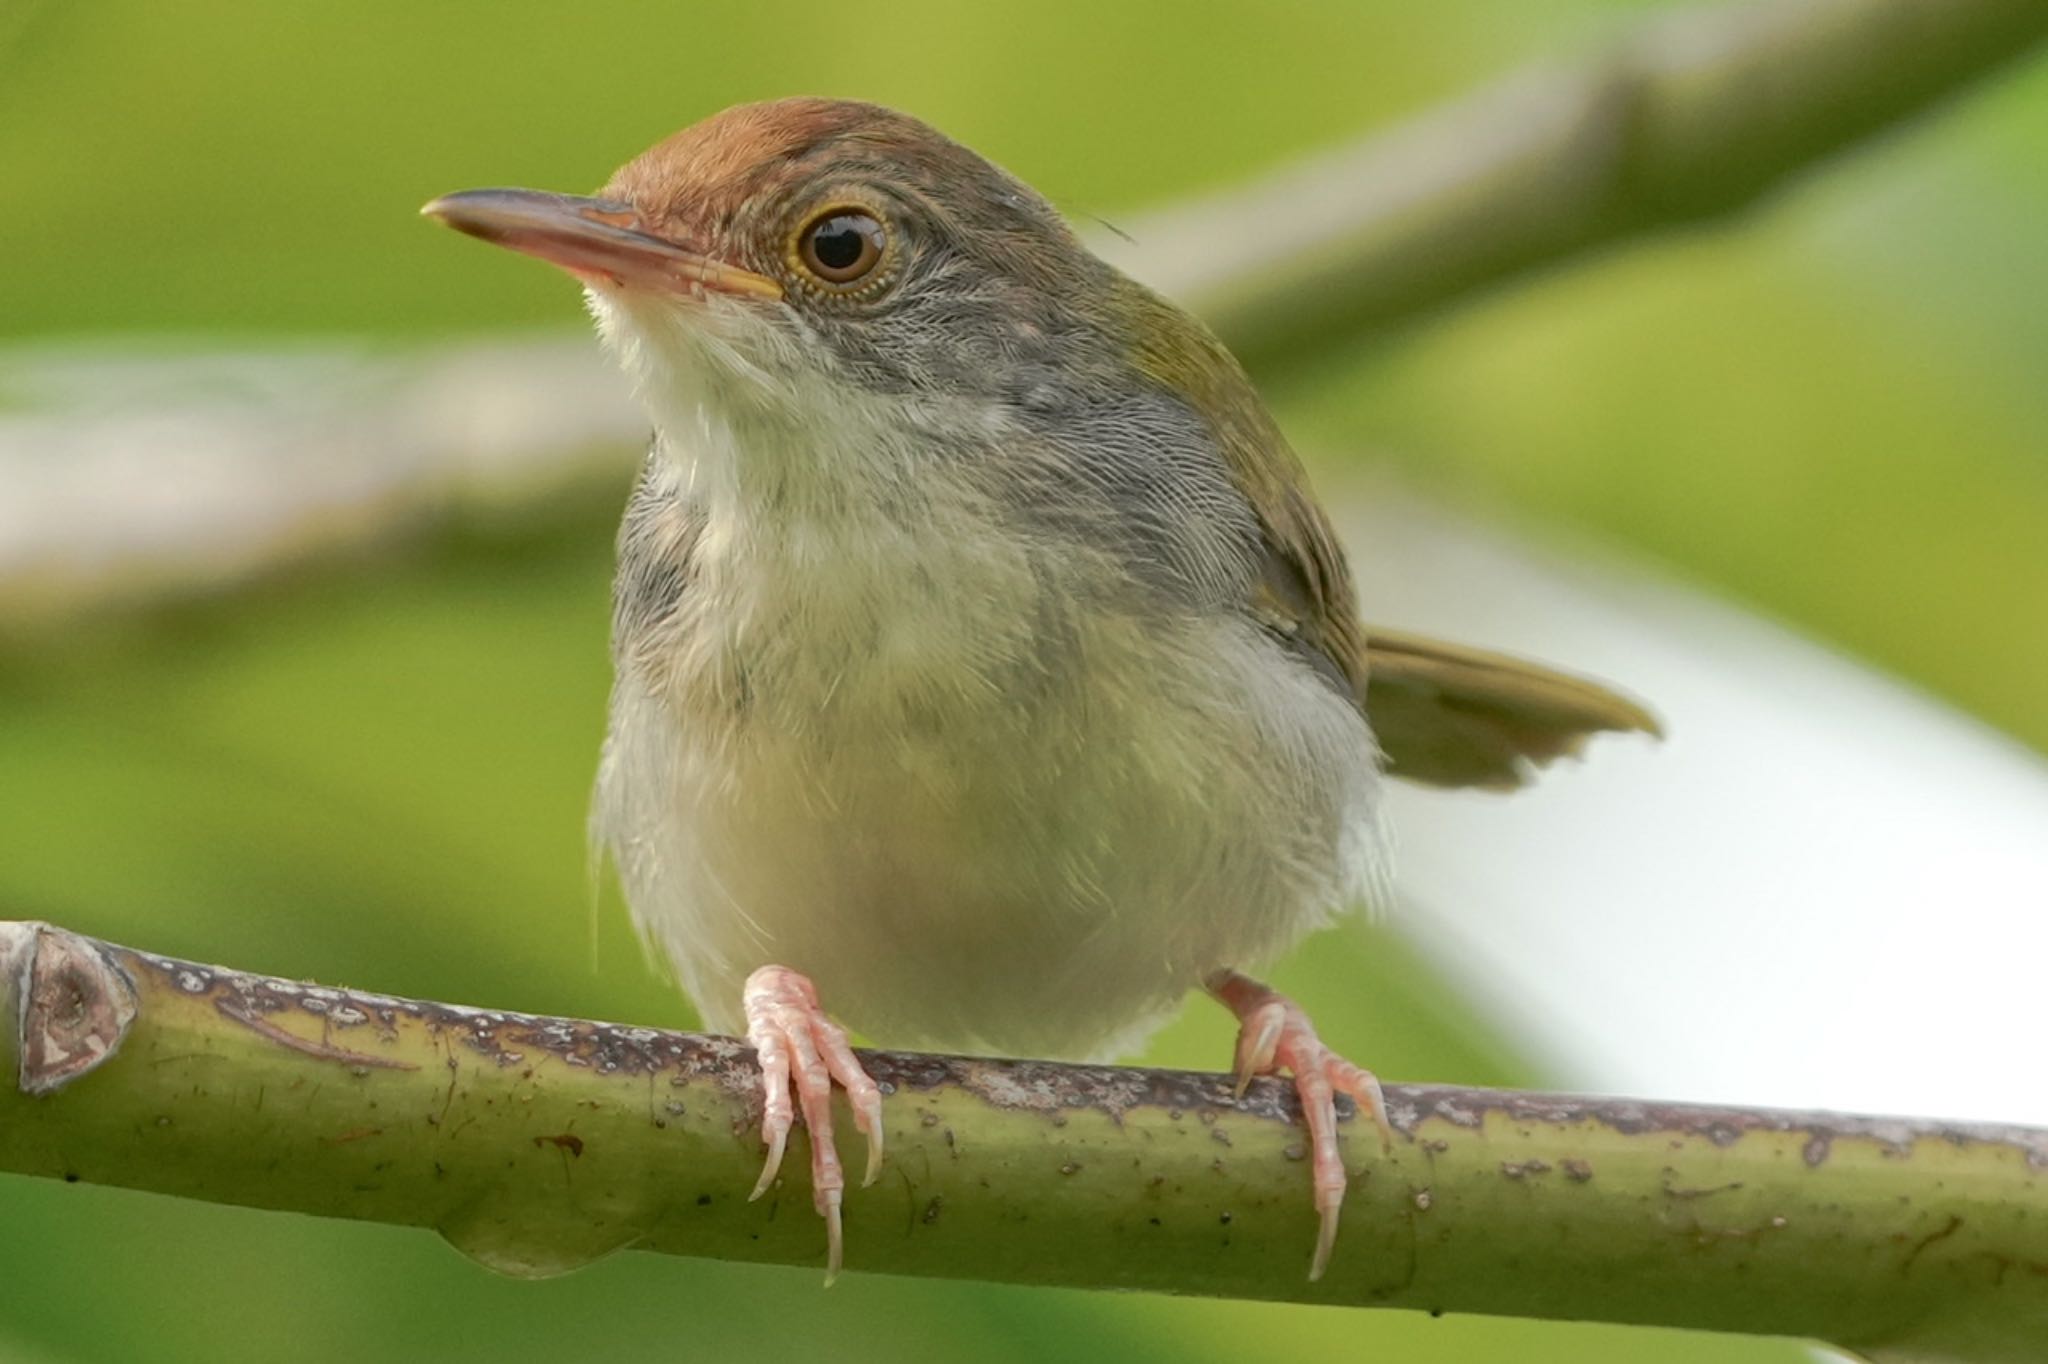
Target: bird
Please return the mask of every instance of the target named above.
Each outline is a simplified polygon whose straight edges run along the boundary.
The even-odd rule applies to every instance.
[[[1346,1095],[1393,1141],[1378,1079],[1324,1044],[1303,1008],[1249,975],[1347,908],[1385,892],[1385,779],[1509,791],[1601,731],[1657,732],[1648,710],[1601,684],[1497,653],[1364,625],[1345,555],[1298,459],[1239,363],[1203,323],[1092,254],[1046,196],[915,117],[863,101],[794,97],[730,107],[653,145],[590,197],[516,189],[462,190],[425,205],[428,218],[568,271],[655,428],[617,538],[610,707],[591,816],[638,926],[714,1028],[747,1036],[762,1067],[762,1193],[776,1180],[796,1117],[808,1128],[813,1202],[825,1225],[828,1281],[842,1266],[846,1178],[833,1133],[832,1085],[845,1090],[873,1182],[885,1156],[880,1095],[846,1031],[885,1046],[1096,1060],[1128,1056],[1197,989],[1237,1017],[1236,1094],[1256,1075],[1287,1070],[1302,1106],[1317,1227],[1310,1277],[1329,1264],[1346,1185],[1335,1096]]]

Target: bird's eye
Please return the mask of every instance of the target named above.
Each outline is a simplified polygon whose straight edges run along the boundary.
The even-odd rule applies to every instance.
[[[869,275],[882,260],[886,245],[886,235],[881,223],[866,211],[849,208],[832,208],[812,219],[798,237],[799,258],[804,268],[827,285],[837,288],[849,287]]]

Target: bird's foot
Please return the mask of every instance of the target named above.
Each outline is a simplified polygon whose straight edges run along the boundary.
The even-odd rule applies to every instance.
[[[1234,971],[1222,969],[1205,980],[1206,989],[1241,1020],[1235,1053],[1235,1095],[1241,1099],[1253,1076],[1285,1069],[1292,1075],[1308,1131],[1314,1201],[1320,1223],[1309,1278],[1317,1281],[1326,1269],[1337,1232],[1347,1178],[1338,1148],[1334,1096],[1338,1091],[1351,1097],[1375,1121],[1384,1150],[1391,1150],[1393,1135],[1380,1085],[1373,1074],[1338,1055],[1323,1044],[1304,1011],[1290,999]]]
[[[843,1256],[841,1206],[846,1182],[834,1142],[830,1087],[835,1079],[846,1090],[857,1128],[867,1139],[867,1160],[863,1186],[874,1183],[884,1154],[880,1091],[854,1055],[844,1031],[823,1013],[814,984],[800,972],[772,964],[751,973],[742,992],[748,1039],[757,1050],[764,1092],[763,1138],[768,1148],[764,1169],[749,1199],[759,1199],[778,1174],[793,1121],[792,1089],[810,1139],[812,1195],[817,1212],[826,1220],[828,1243],[826,1283],[838,1276]]]

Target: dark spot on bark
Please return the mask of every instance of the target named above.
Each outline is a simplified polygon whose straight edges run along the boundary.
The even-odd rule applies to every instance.
[[[935,1223],[938,1219],[943,1209],[943,1197],[935,1195],[930,1199],[921,1215],[921,1221],[927,1225]]]
[[[701,1207],[710,1206],[713,1201],[713,1196],[709,1193],[700,1193],[695,1201],[697,1206]]]
[[[1717,1185],[1688,1187],[1673,1186],[1669,1181],[1676,1172],[1667,1167],[1664,1173],[1663,1193],[1666,1198],[1676,1201],[1690,1201],[1741,1190],[1745,1184],[1741,1181],[1732,1181]]]
[[[1951,1214],[1943,1227],[1919,1239],[1905,1257],[1900,1266],[1902,1275],[1910,1273],[1916,1260],[1931,1246],[1954,1235],[1963,1225],[1963,1219],[1958,1215]]]

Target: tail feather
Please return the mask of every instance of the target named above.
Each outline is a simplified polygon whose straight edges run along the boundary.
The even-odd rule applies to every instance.
[[[1659,721],[1640,704],[1598,683],[1508,656],[1409,634],[1367,626],[1365,706],[1391,775],[1426,785],[1510,791],[1532,782],[1536,770],[1561,756],[1578,754],[1591,736],[1604,732],[1638,732],[1661,738]]]

